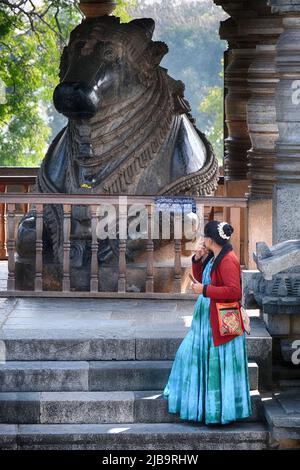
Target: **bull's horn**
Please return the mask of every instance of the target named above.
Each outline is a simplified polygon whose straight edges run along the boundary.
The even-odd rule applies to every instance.
[[[137,26],[144,29],[151,40],[155,27],[155,21],[151,18],[142,18],[140,19],[135,19],[130,22],[130,26],[131,25]]]

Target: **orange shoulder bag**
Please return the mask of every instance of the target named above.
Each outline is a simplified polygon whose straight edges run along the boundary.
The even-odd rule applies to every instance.
[[[231,335],[238,336],[242,335],[245,330],[240,304],[239,302],[233,302],[231,303],[216,303],[216,306],[218,314],[219,331],[221,336],[226,336]]]

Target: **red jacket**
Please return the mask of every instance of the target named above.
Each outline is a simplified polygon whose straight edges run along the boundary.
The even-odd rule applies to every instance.
[[[228,243],[226,247],[223,247],[221,251],[214,261],[211,270],[211,283],[204,286],[203,297],[210,297],[210,322],[212,331],[214,346],[218,346],[227,343],[237,336],[221,336],[219,332],[218,316],[217,315],[216,302],[227,302],[240,301],[242,297],[241,280],[241,269],[239,261],[232,249],[232,245]],[[200,282],[202,282],[202,275],[204,267],[201,261],[195,261],[193,254],[192,261],[192,269],[194,277]]]

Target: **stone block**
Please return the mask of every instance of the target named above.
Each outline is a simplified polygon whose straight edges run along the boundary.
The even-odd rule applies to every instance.
[[[12,424],[27,423],[32,423],[32,424],[40,422],[40,392],[11,392],[9,393],[5,392],[0,394],[0,423]]]
[[[88,374],[89,368],[88,363],[79,361],[73,362],[70,361],[66,362],[52,361],[42,362],[24,362],[12,361],[4,364],[0,364],[0,391],[14,391],[18,392],[23,391],[49,391],[88,390]]]
[[[113,425],[113,433],[111,424],[97,425],[93,424],[61,425],[20,425],[18,439],[20,449],[26,449],[77,450],[81,449],[98,450],[176,450],[260,450],[268,448],[269,438],[269,433],[264,425],[255,423],[231,424],[225,427],[219,426],[202,426],[197,424],[173,423],[124,423],[117,425]]]
[[[254,297],[252,293],[253,277],[260,273],[259,272],[258,270],[252,269],[254,270],[242,270],[241,278],[242,280],[242,303],[245,307],[246,308],[256,308],[258,307]]]
[[[290,317],[291,327],[291,334],[295,334],[293,335],[299,334],[300,336],[300,312],[299,314],[295,314]],[[299,305],[299,309],[300,311],[300,307]],[[300,337],[299,338],[300,340]]]
[[[183,339],[179,337],[177,338],[136,338],[136,360],[173,360],[180,345]]]
[[[5,340],[6,348],[7,360],[14,361],[28,360],[33,361],[57,360],[62,361],[111,360],[128,360],[135,359],[135,339],[95,338],[84,337],[70,338],[57,338],[58,331],[53,338],[43,338],[39,339],[35,338],[28,339],[24,338],[15,339],[11,338]],[[64,332],[59,333],[60,337]]]
[[[166,384],[170,371],[172,363],[169,361],[121,361],[116,363],[99,361],[99,362],[90,362],[90,390],[107,391],[112,390],[145,390],[154,389],[159,390]]]
[[[41,423],[57,424],[72,423],[112,423],[116,424],[121,423],[131,423],[134,419],[134,392],[51,392],[43,392],[41,395]]]
[[[290,317],[289,315],[271,314],[267,314],[263,313],[263,318],[266,324],[268,331],[272,336],[279,335],[288,335],[290,332]]]
[[[0,424],[0,450],[16,450],[18,449],[17,440],[18,427],[16,425],[10,424]]]

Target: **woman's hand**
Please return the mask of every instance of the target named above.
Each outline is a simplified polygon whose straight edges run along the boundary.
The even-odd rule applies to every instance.
[[[196,282],[192,282],[191,284],[192,290],[193,288],[194,293],[198,294],[202,294],[203,292],[203,284],[197,281]]]
[[[196,261],[203,257],[208,255],[208,251],[203,242],[201,242],[197,247],[194,253],[195,255],[195,259]]]

